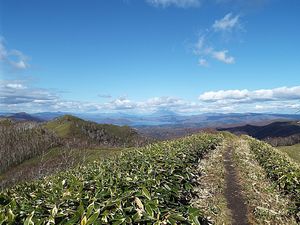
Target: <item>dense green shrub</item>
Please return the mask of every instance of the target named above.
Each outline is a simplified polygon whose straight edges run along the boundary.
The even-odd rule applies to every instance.
[[[197,179],[199,172],[196,166],[205,153],[215,148],[222,140],[221,135],[205,134],[191,136],[177,140],[158,143],[124,152],[120,157],[84,166],[30,183],[19,185],[0,194],[0,220],[6,224],[109,224],[205,224],[205,220],[197,209],[190,207],[190,201],[193,196],[193,187],[197,185]]]

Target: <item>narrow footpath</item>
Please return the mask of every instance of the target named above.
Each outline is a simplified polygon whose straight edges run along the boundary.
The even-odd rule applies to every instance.
[[[225,177],[226,188],[225,189],[225,197],[232,215],[232,225],[249,225],[250,223],[248,222],[247,213],[247,207],[245,203],[245,201],[243,197],[240,185],[238,182],[237,173],[232,157],[233,152],[232,148],[230,148],[225,152],[224,159],[224,164],[226,172]]]

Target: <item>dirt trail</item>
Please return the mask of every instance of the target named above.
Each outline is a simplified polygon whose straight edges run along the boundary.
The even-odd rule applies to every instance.
[[[232,217],[232,224],[235,225],[249,225],[250,223],[248,222],[247,213],[247,207],[241,191],[241,188],[238,182],[236,168],[233,166],[234,164],[232,157],[232,148],[230,148],[225,152],[224,159],[224,163],[226,171],[225,182],[226,182],[225,195],[226,198],[228,203],[228,207],[231,211]]]

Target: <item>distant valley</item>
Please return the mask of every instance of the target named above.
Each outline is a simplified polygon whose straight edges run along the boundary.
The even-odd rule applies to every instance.
[[[121,113],[81,114],[72,113],[72,115],[82,119],[101,124],[111,124],[120,126],[124,126],[124,125],[132,127],[138,130],[142,135],[161,140],[179,137],[189,134],[199,132],[200,130],[207,129],[225,128],[236,127],[246,125],[259,125],[257,126],[267,125],[273,122],[295,121],[300,120],[300,114],[272,114],[250,113],[230,113],[226,114],[218,113],[208,113],[196,115],[183,115],[167,110],[160,110],[148,115],[134,114],[135,115]],[[69,113],[63,112],[43,112],[30,114],[23,112],[19,113],[0,113],[0,116],[4,118],[9,118],[18,121],[25,121],[46,122]]]

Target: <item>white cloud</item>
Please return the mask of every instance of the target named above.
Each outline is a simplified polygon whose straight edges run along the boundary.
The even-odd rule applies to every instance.
[[[7,83],[5,86],[5,87],[13,89],[25,89],[26,88],[23,84],[19,83]]]
[[[222,51],[213,51],[211,52],[211,56],[216,59],[227,64],[233,64],[235,61],[234,57],[230,56],[227,55],[228,51],[229,50],[224,50]]]
[[[106,103],[106,107],[110,109],[117,110],[133,109],[136,108],[136,104],[137,103],[133,102],[125,97],[121,97],[119,98],[118,98],[108,103]]]
[[[165,7],[174,6],[182,8],[192,7],[196,7],[200,6],[201,3],[200,0],[146,0],[148,3],[154,6],[159,7]]]
[[[29,65],[23,60],[22,60],[15,62],[11,61],[10,63],[14,68],[19,69],[25,69],[29,67]]]
[[[18,50],[7,50],[7,47],[6,49],[4,38],[0,37],[0,62],[5,63],[6,63],[15,69],[22,70],[29,68],[30,66],[28,62],[29,58],[20,51]]]
[[[224,90],[205,92],[199,96],[199,100],[207,102],[218,102],[216,101],[223,102],[225,101],[230,102],[246,102],[273,101],[279,101],[296,100],[300,100],[300,86],[296,86],[294,87],[283,87],[271,89],[262,89],[251,91],[246,89],[242,90]]]
[[[225,90],[221,90],[219,91],[214,91],[206,92],[200,95],[199,98],[200,100],[205,101],[217,101],[227,99],[242,99],[248,97],[249,90],[229,90],[223,91]]]
[[[16,105],[28,103],[33,103],[38,101],[53,102],[57,100],[58,96],[55,94],[45,89],[37,88],[30,88],[25,85],[20,81],[0,81],[0,89],[1,103],[7,105]]]
[[[218,20],[215,21],[212,27],[216,31],[231,31],[231,30],[240,26],[239,19],[239,15],[233,16],[232,13],[227,13],[222,19]]]
[[[173,108],[179,106],[185,105],[186,104],[182,99],[168,96],[165,96],[161,97],[157,97],[151,98],[146,101],[139,104],[139,105],[144,107],[145,108],[158,108],[156,107],[166,108],[164,107]]]
[[[191,104],[179,98],[167,96],[163,96],[161,97],[155,97],[142,101],[133,101],[129,99],[126,97],[121,97],[107,103],[102,104],[98,104],[98,108],[100,108],[103,110],[130,110],[136,112],[148,112],[155,111],[159,109],[168,109],[178,111],[185,109],[190,107]]]
[[[197,42],[194,47],[193,52],[197,55],[202,57],[199,60],[199,64],[203,66],[207,65],[207,60],[203,57],[210,57],[219,61],[227,64],[231,64],[235,63],[235,58],[232,56],[228,55],[228,50],[219,50],[221,51],[216,50],[212,47],[207,45],[206,43],[205,36],[203,35],[201,36],[200,36]]]
[[[35,111],[59,111],[82,112],[109,112],[114,111],[143,112],[149,112],[164,108],[170,109],[176,111],[185,111],[196,107],[191,103],[178,98],[166,96],[164,97],[155,97],[141,101],[134,101],[125,97],[120,97],[105,103],[66,100],[57,95],[55,92],[45,89],[30,87],[26,86],[24,81],[12,80],[6,81],[4,80],[0,81],[0,108],[13,111],[26,111],[30,112]]]
[[[25,81],[13,80],[0,80],[0,109],[8,111],[24,111],[28,112],[41,111],[54,111],[77,112],[112,112],[114,111],[132,113],[136,113],[140,112],[147,113],[153,112],[161,109],[165,109],[181,113],[190,113],[197,114],[207,112],[286,112],[294,112],[300,108],[300,86],[288,87],[283,87],[271,89],[267,89],[249,90],[245,89],[210,91],[202,93],[199,97],[198,101],[188,100],[172,96],[155,97],[140,101],[135,101],[126,97],[120,97],[103,103],[99,102],[76,101],[64,99],[54,92],[48,89],[37,88],[28,86]]]
[[[215,44],[211,44],[211,42],[217,40],[220,35],[217,31],[222,31],[221,38],[225,38],[225,37],[229,39],[232,34],[228,32],[234,29],[241,29],[240,18],[239,14],[234,17],[232,13],[227,13],[223,18],[219,20],[215,20],[214,24],[203,33],[199,37],[197,41],[193,47],[193,54],[200,56],[199,65],[205,66],[207,61],[207,57],[209,57],[224,63],[227,64],[235,64],[235,58],[229,54],[229,50],[225,48],[220,49],[215,47]]]

